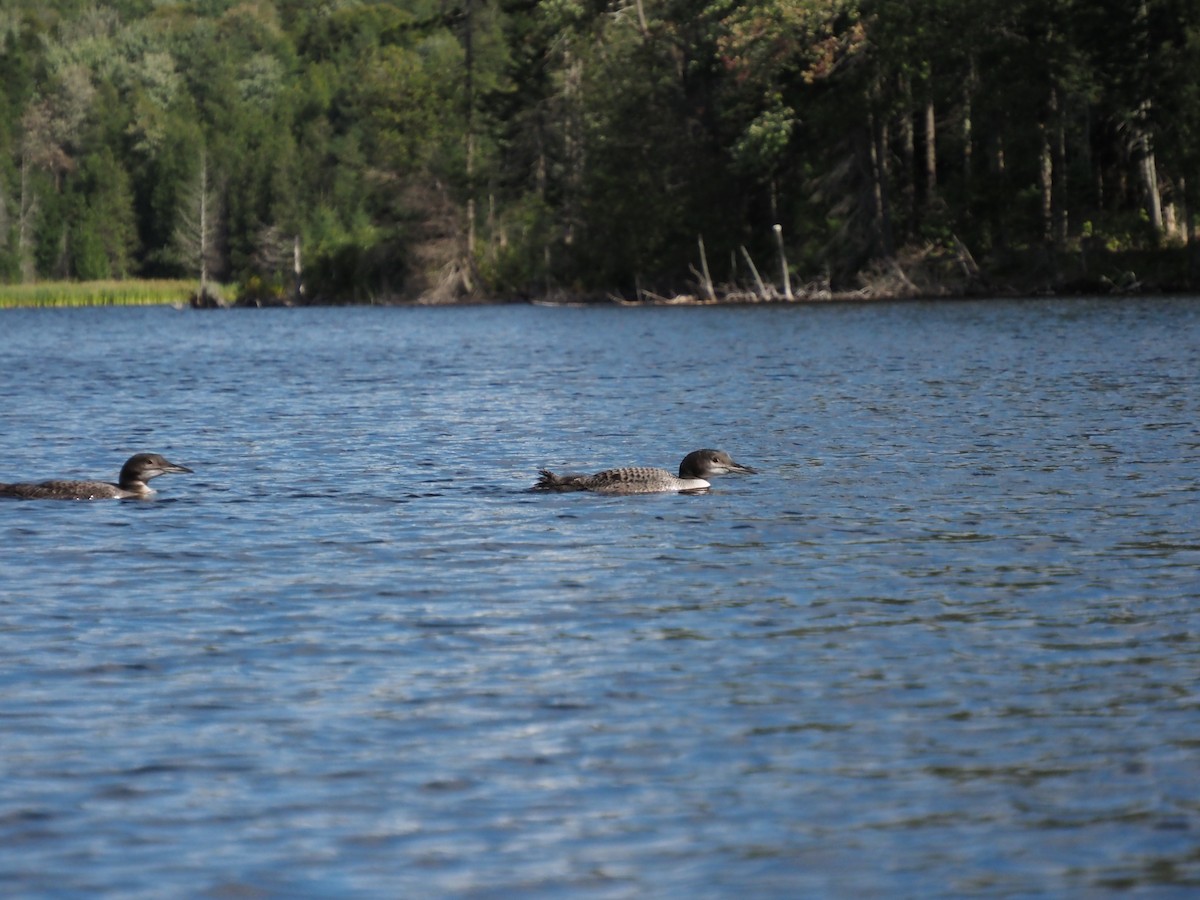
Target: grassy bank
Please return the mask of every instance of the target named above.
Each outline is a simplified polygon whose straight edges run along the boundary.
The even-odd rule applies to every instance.
[[[184,304],[196,289],[196,282],[188,280],[114,280],[87,282],[45,282],[17,285],[0,285],[0,308],[159,305]]]

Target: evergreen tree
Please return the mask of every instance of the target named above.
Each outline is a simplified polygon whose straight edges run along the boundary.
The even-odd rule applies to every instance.
[[[718,281],[745,282],[744,258],[775,259],[781,249],[803,273],[829,272],[846,283],[881,260],[943,251],[1001,261],[1015,252],[1052,266],[1084,249],[1153,250],[1193,236],[1198,188],[1200,12],[1192,0],[657,0],[454,0],[365,0],[317,5],[294,0],[212,0],[184,3],[9,0],[0,20],[0,278],[178,275],[199,265],[198,250],[183,264],[175,235],[200,228],[179,214],[195,207],[195,172],[221,168],[221,232],[206,239],[205,259],[232,278],[276,278],[299,237],[323,298],[552,289],[687,290],[701,237]]]

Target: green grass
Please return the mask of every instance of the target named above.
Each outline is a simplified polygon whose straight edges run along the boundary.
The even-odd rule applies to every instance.
[[[15,285],[0,285],[0,308],[27,307],[51,307],[165,305],[188,303],[189,296],[197,290],[197,282],[190,280],[112,280],[108,281],[76,282],[62,281]]]

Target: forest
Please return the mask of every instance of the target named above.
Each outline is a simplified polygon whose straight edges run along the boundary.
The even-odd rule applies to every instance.
[[[928,295],[1015,291],[1194,289],[1200,283],[1195,224],[1200,195],[1200,0],[298,0],[6,0],[0,12],[0,282],[181,278],[235,285],[241,297],[312,302],[454,301],[474,298],[739,296]]]

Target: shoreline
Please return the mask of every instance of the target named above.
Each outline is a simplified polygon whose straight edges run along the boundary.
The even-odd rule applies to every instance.
[[[1013,301],[1096,299],[1113,300],[1200,296],[1200,291],[1187,288],[1113,290],[1033,291],[999,290],[990,292],[874,293],[859,291],[834,291],[818,294],[795,295],[792,299],[780,297],[764,298],[738,293],[707,298],[692,294],[660,295],[644,292],[640,300],[615,295],[591,296],[556,293],[551,295],[516,297],[477,297],[432,301],[421,299],[383,299],[370,302],[317,301],[298,304],[288,302],[266,303],[232,303],[219,307],[197,307],[182,299],[100,300],[92,301],[64,300],[0,301],[0,313],[6,310],[162,307],[185,311],[358,307],[461,308],[526,305],[553,308],[623,307],[627,308],[716,307],[797,307],[910,303]]]
[[[946,272],[934,272],[914,266],[907,268],[897,263],[858,277],[862,288],[830,287],[826,279],[805,282],[789,296],[771,284],[760,284],[757,289],[729,286],[675,293],[641,289],[632,296],[609,290],[576,290],[554,289],[493,295],[432,293],[417,296],[387,295],[362,302],[306,295],[299,303],[290,298],[237,298],[236,286],[221,286],[221,294],[237,299],[210,305],[196,304],[198,283],[184,280],[139,280],[88,282],[40,282],[32,284],[0,284],[0,308],[58,308],[111,306],[165,306],[219,310],[255,308],[322,306],[382,306],[463,307],[519,304],[573,307],[603,306],[648,307],[695,306],[806,306],[948,301],[1097,298],[1116,299],[1200,295],[1200,291],[1180,269],[1152,271],[1147,277],[1139,277],[1132,268],[1110,267],[1113,276],[1075,272],[1025,270],[1007,277],[946,277]]]

